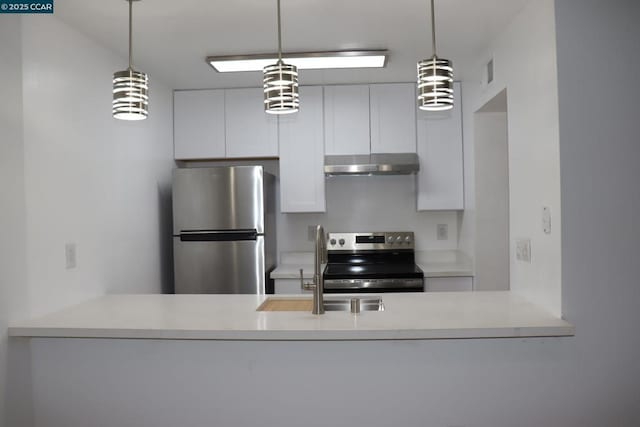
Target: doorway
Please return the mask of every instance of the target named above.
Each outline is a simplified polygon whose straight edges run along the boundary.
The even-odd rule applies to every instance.
[[[476,225],[474,290],[509,290],[509,184],[507,90],[504,89],[474,113],[475,169]]]

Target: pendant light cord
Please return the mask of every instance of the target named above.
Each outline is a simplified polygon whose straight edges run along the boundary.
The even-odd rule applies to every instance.
[[[281,36],[281,17],[280,4],[280,0],[277,0],[277,12],[278,18],[277,22],[278,28],[278,61],[282,63],[282,57]]]
[[[436,37],[435,22],[434,1],[435,0],[431,0],[431,14],[432,34],[432,48],[433,56],[436,56]]]
[[[133,69],[132,66],[132,4],[133,0],[129,0],[129,69]]]

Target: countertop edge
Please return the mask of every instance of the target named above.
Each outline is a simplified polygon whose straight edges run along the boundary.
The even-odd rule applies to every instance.
[[[61,338],[84,339],[140,339],[163,340],[209,340],[232,341],[368,341],[391,340],[422,340],[512,338],[557,337],[575,336],[575,328],[568,324],[559,326],[505,327],[481,328],[443,329],[368,330],[330,331],[305,330],[277,331],[252,331],[248,330],[220,331],[201,330],[179,331],[168,331],[144,329],[135,330],[129,329],[100,329],[17,327],[9,327],[9,336],[16,338]]]
[[[33,338],[86,338],[184,340],[283,341],[293,340],[306,341],[348,340],[352,341],[375,340],[409,340],[570,336],[575,334],[575,328],[564,319],[508,291],[487,291],[483,292],[453,292],[384,294],[385,308],[382,312],[365,312],[355,317],[347,313],[330,312],[323,316],[315,316],[305,311],[262,312],[255,309],[269,296],[249,295],[107,295],[34,319],[10,322],[8,330],[9,336]],[[310,298],[300,295],[284,295],[283,298]]]

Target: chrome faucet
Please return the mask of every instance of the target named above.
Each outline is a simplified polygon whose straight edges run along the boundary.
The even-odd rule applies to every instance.
[[[313,283],[304,283],[303,278],[303,269],[300,270],[300,277],[302,288],[306,290],[313,290],[313,304],[312,313],[317,315],[324,314],[323,283],[322,272],[321,270],[322,264],[326,263],[326,242],[324,230],[322,225],[317,225],[315,239],[315,254]]]

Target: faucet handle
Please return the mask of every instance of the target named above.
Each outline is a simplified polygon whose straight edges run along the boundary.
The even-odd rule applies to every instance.
[[[326,264],[328,261],[328,251],[327,242],[328,238],[326,233],[325,235],[323,231],[323,235],[321,245],[321,254],[320,261],[321,259],[321,264]]]
[[[328,254],[327,251],[327,245],[328,233],[325,233],[324,228],[320,223],[316,227],[316,250],[317,252],[316,257],[320,264],[324,264],[327,263]]]
[[[303,272],[303,268],[299,269],[300,279],[300,286],[302,290],[312,290],[314,289],[316,285],[313,283],[305,283],[304,281]]]

